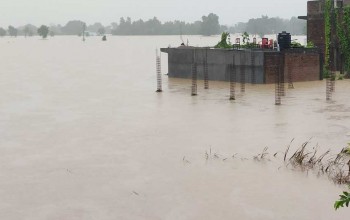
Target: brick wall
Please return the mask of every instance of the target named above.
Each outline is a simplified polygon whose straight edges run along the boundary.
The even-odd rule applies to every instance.
[[[290,50],[286,50],[284,54],[284,79],[285,83],[288,83],[289,73],[291,74],[291,78],[292,82],[315,81],[320,80],[321,76],[321,69],[320,54],[315,51],[310,51],[303,49],[292,49]],[[282,65],[282,63],[278,64],[279,60],[275,53],[271,52],[272,53],[265,53],[264,67],[265,75],[265,83],[270,84],[275,83],[276,77],[274,70],[275,65]]]
[[[276,65],[281,65],[279,64],[279,60],[280,58],[276,55],[280,54],[276,52],[266,52],[264,55],[264,73],[265,71],[264,78],[264,83],[268,84],[272,84],[275,83],[276,77],[276,69],[275,71]]]
[[[298,52],[286,51],[285,56],[285,67],[284,71],[285,75],[285,82],[288,82],[289,71],[290,72],[292,80],[292,82],[313,81],[320,80],[321,76],[320,69],[321,71],[320,64],[320,57],[319,53],[308,53]]]
[[[325,48],[325,24],[324,20],[323,9],[324,5],[323,5],[322,1],[309,1],[307,4],[308,17],[307,28],[307,40],[313,42],[316,47],[319,48],[321,53],[324,54]]]

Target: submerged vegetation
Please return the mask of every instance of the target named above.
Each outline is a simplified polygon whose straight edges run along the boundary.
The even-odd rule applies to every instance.
[[[280,154],[282,157],[282,161],[285,167],[293,170],[310,173],[310,171],[314,172],[318,176],[322,175],[327,177],[336,184],[350,184],[350,147],[344,148],[337,154],[332,154],[330,150],[325,151],[320,153],[318,146],[313,147],[311,151],[308,147],[310,145],[310,141],[304,142],[298,149],[291,153],[291,146],[294,140],[294,138],[287,147],[284,152],[277,152],[273,154],[273,158],[278,158]],[[230,157],[221,156],[217,153],[214,153],[211,148],[210,150],[205,152],[205,160],[214,159],[222,159],[222,161],[226,161],[230,158],[234,159],[239,158],[236,154]],[[265,147],[262,152],[252,157],[254,160],[259,162],[270,161],[272,160],[268,151],[268,147]],[[249,160],[246,158],[240,158],[242,160]]]
[[[297,150],[292,153],[290,153],[291,146],[294,140],[294,138],[287,147],[285,152],[277,152],[273,154],[274,159],[278,157],[278,155],[283,155],[283,162],[286,168],[290,167],[294,170],[309,173],[309,171],[313,171],[318,176],[325,175],[336,184],[348,184],[350,190],[350,142],[347,147],[342,149],[340,153],[332,155],[330,149],[320,154],[318,151],[318,146],[314,147],[310,151],[308,148],[310,141],[304,142]],[[220,160],[225,162],[229,159],[239,159],[236,153],[229,157],[222,156],[215,152],[214,153],[210,147],[210,150],[205,152],[205,160]],[[350,200],[350,192],[344,191],[340,196],[339,200],[335,201],[334,206],[336,210],[345,206],[349,208]],[[253,159],[258,162],[272,161],[269,156],[268,147],[265,147],[262,152],[254,156]],[[245,158],[239,158],[243,161],[249,159]]]
[[[347,161],[350,161],[349,155],[345,153],[345,148],[339,153],[335,155],[330,155],[330,150],[327,151],[318,155],[318,149],[317,147],[310,151],[307,150],[307,146],[310,142],[305,142],[298,150],[294,152],[290,158],[286,161],[286,158],[288,153],[289,147],[287,149],[284,159],[287,163],[286,166],[290,165],[295,168],[299,168],[300,170],[305,171],[311,170],[316,171],[318,175],[322,174],[326,174],[334,183],[341,184],[346,184],[350,183],[350,163]]]
[[[332,154],[330,150],[320,153],[318,151],[318,146],[313,147],[311,151],[308,147],[310,144],[310,140],[305,142],[296,150],[291,152],[291,148],[294,138],[283,152],[277,152],[273,154],[273,158],[283,157],[281,159],[284,164],[284,167],[289,168],[294,171],[306,172],[308,175],[310,171],[316,174],[318,177],[325,176],[336,184],[342,185],[343,184],[348,184],[350,189],[350,143],[337,154]],[[240,159],[242,161],[249,160],[248,158],[240,157],[236,154],[229,156],[224,156],[214,151],[210,148],[204,155],[206,162],[211,161],[218,161],[227,162],[230,160]],[[334,206],[335,210],[337,210],[344,207],[344,206],[349,207],[350,203],[350,192],[344,191],[340,196],[339,200],[335,201]],[[262,152],[252,157],[252,160],[259,162],[267,162],[272,160],[268,151],[268,147],[265,147]],[[184,165],[189,165],[191,162],[184,157],[183,158]]]

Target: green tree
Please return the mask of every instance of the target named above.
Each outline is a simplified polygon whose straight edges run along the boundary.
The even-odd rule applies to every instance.
[[[188,23],[178,20],[165,22],[163,23],[155,17],[146,21],[140,19],[133,22],[130,17],[126,18],[121,17],[119,24],[115,22],[111,24],[110,31],[108,31],[114,35],[178,35],[182,36],[182,34],[187,35],[195,35],[202,34],[201,30],[203,29],[202,21],[196,21],[192,23]],[[211,34],[216,34],[220,33],[220,32],[220,28],[224,33],[228,28],[225,26],[221,26],[219,25],[216,27],[219,31],[219,32],[215,31],[216,33]],[[96,27],[96,25],[93,26]]]
[[[39,37],[40,35],[43,39],[47,38],[49,31],[49,27],[44,25],[43,25],[38,29],[37,33],[38,31]]]
[[[225,49],[232,48],[232,46],[230,40],[230,34],[227,32],[223,32],[221,36],[221,41],[219,42],[218,43],[215,47],[216,48],[223,48]]]
[[[61,29],[63,34],[70,35],[76,35],[81,36],[83,31],[85,31],[86,27],[86,24],[84,22],[77,20],[73,20],[75,21],[70,21]]]
[[[220,29],[219,18],[216,14],[211,13],[207,16],[202,16],[201,33],[203,35],[208,36],[218,34],[220,33]]]
[[[15,37],[17,37],[18,31],[17,29],[12,26],[9,26],[8,28],[8,32],[10,36]]]
[[[5,29],[1,28],[0,29],[0,37],[2,37],[6,35],[7,33]]]

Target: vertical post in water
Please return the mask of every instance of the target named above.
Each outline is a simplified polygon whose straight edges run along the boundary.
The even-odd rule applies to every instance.
[[[204,81],[204,89],[209,89],[209,80],[208,65],[207,53],[207,49],[205,49],[204,60],[203,65]]]
[[[335,81],[336,75],[335,71],[331,71],[331,91],[332,93],[335,92]]]
[[[275,63],[272,68],[275,75],[275,105],[281,105],[281,66],[280,68],[281,62],[281,54],[276,52],[274,56],[274,59]]]
[[[86,29],[86,25],[84,22],[83,27],[82,35],[83,39],[81,40],[85,41],[85,33]]]
[[[254,54],[253,50],[251,50],[251,84],[256,84],[256,75],[255,70],[256,72],[255,67],[255,52]]]
[[[287,71],[288,71],[287,75],[288,73],[288,89],[294,89],[293,80],[293,66],[295,55],[293,55],[292,58],[292,60],[288,66]]]
[[[245,53],[244,51],[240,51],[240,90],[243,94],[245,91],[245,87],[246,79],[245,74],[246,64]]]
[[[284,72],[285,64],[285,53],[283,52],[281,52],[279,58],[280,56],[279,61],[279,65],[280,71],[279,69],[280,79],[280,94],[281,96],[285,96],[285,76]]]
[[[326,78],[326,99],[327,101],[331,100],[332,96],[332,85],[331,78],[327,77],[329,78]]]
[[[156,49],[156,65],[157,81],[157,88],[156,92],[162,92],[162,84],[161,67],[161,60],[160,55],[158,51],[158,49]]]
[[[193,52],[192,63],[192,91],[191,95],[194,96],[198,95],[197,94],[197,70],[196,55],[196,51],[194,48]]]
[[[234,100],[236,99],[235,96],[236,77],[236,70],[235,63],[235,59],[234,50],[233,53],[232,64],[231,64],[229,69],[230,73],[229,71],[230,81],[230,100]]]

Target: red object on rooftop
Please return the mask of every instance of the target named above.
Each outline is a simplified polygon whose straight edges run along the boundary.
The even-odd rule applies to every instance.
[[[269,47],[269,45],[268,38],[262,38],[262,43],[261,47],[265,49],[268,49]]]

